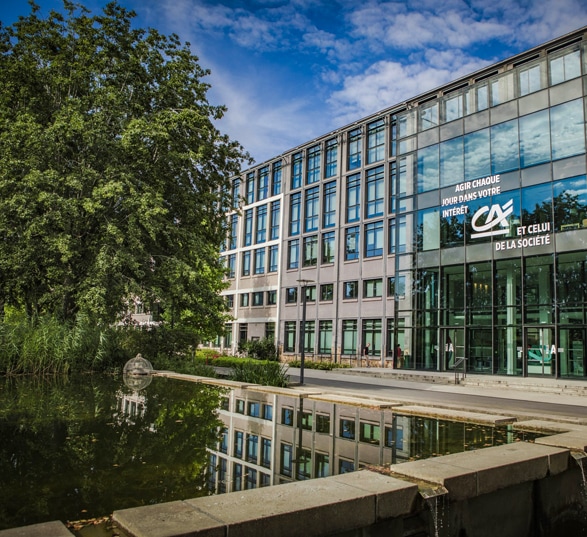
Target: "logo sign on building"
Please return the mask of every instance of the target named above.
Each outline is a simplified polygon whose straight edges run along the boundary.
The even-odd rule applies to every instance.
[[[477,209],[470,219],[471,231],[470,236],[472,240],[489,237],[498,238],[503,236],[505,240],[494,240],[495,251],[513,250],[551,244],[551,222],[516,227],[517,238],[505,238],[511,234],[512,226],[511,217],[514,211],[514,200],[510,199],[504,203],[487,204]],[[470,208],[469,203],[501,194],[501,176],[497,174],[455,185],[454,195],[442,199],[442,218],[451,218],[455,216],[470,214]]]

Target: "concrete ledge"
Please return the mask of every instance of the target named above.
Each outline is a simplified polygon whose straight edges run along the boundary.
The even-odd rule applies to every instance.
[[[177,502],[116,511],[113,516],[114,521],[133,537],[185,537],[194,536],[217,537],[234,534],[240,537],[256,537],[260,535],[269,535],[277,537],[317,536],[370,526],[381,519],[408,514],[413,507],[417,494],[417,486],[394,478],[366,471],[242,492],[237,492]]]
[[[564,448],[576,451],[587,452],[587,433],[583,431],[570,431],[563,433],[535,439],[535,443],[539,444]]]
[[[72,533],[68,530],[64,524],[58,521],[51,521],[53,522],[48,522],[0,531],[0,536],[3,537],[72,537]]]
[[[403,405],[401,403],[372,399],[368,397],[359,397],[347,395],[331,393],[321,393],[310,395],[308,398],[310,399],[348,405],[378,409],[385,409],[397,407]]]
[[[518,419],[514,417],[477,412],[463,411],[452,409],[445,409],[433,407],[411,405],[407,405],[402,407],[396,411],[400,414],[412,415],[437,418],[452,421],[460,421],[484,425],[489,425],[494,426],[512,424]]]
[[[451,500],[461,500],[475,497],[507,487],[539,479],[565,471],[569,464],[570,454],[568,450],[556,447],[521,442],[513,444],[492,447],[481,450],[454,454],[441,457],[405,463],[393,467],[391,475],[416,481],[420,481],[442,485],[448,490]]]

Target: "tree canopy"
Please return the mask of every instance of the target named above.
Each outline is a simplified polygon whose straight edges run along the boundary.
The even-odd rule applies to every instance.
[[[249,158],[241,146],[214,127],[226,110],[207,101],[207,70],[200,67],[197,56],[176,35],[166,36],[153,29],[133,29],[134,13],[112,1],[97,16],[90,13],[84,6],[64,0],[62,12],[53,11],[43,19],[38,6],[31,2],[31,12],[10,26],[0,26],[0,255],[0,303],[25,308],[30,315],[50,313],[68,321],[81,312],[111,323],[125,310],[128,297],[137,296],[146,304],[157,302],[175,319],[208,336],[222,324],[224,307],[221,296],[223,270],[218,251],[226,234],[224,217],[230,177],[239,172],[241,163]]]

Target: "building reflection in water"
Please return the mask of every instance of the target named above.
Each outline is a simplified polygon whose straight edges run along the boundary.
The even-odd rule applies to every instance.
[[[217,494],[351,472],[365,466],[383,466],[421,458],[425,458],[512,442],[520,438],[510,427],[497,428],[460,422],[450,422],[436,419],[402,415],[388,409],[368,408],[254,390],[234,389],[224,399],[219,415],[224,425],[216,450],[211,450],[208,477],[210,491]]]

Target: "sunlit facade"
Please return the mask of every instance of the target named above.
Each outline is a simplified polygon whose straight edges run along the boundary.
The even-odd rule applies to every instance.
[[[224,253],[231,287],[225,293],[234,320],[218,345],[236,351],[240,340],[274,336],[284,356],[298,356],[302,343],[308,360],[319,356],[337,361],[355,358],[369,342],[371,360],[398,368],[450,372],[461,357],[466,359],[469,372],[499,375],[539,375],[585,379],[587,334],[587,196],[585,124],[587,85],[587,28],[577,31],[390,108],[293,149],[246,172],[233,183],[234,212],[228,215],[230,232]],[[304,341],[299,341],[304,308],[306,317]],[[307,293],[303,308],[302,289]]]

